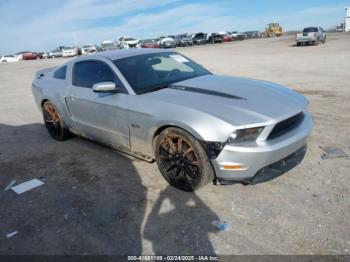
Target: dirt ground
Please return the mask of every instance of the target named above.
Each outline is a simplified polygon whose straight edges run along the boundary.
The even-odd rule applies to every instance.
[[[300,164],[290,170],[292,164],[280,165],[266,172],[277,177],[269,182],[248,186],[238,184],[214,186],[210,185],[194,193],[185,193],[169,187],[160,174],[156,166],[122,154],[83,139],[75,137],[65,142],[57,142],[50,138],[43,125],[41,114],[34,103],[30,87],[34,72],[40,69],[63,63],[65,59],[26,61],[16,64],[0,65],[0,254],[219,254],[350,254],[350,102],[350,34],[329,34],[327,44],[316,46],[295,47],[292,37],[253,40],[196,47],[177,48],[178,51],[199,62],[215,73],[261,79],[285,85],[306,95],[310,101],[310,110],[314,116],[315,127],[309,139],[306,155]],[[44,185],[18,196],[12,191],[2,191],[14,178],[20,183],[34,178],[44,181]],[[217,219],[226,220],[231,226],[229,231],[219,231],[210,223]],[[327,149],[338,149],[345,153],[328,158],[321,158]],[[7,239],[5,234],[18,230],[17,236]]]

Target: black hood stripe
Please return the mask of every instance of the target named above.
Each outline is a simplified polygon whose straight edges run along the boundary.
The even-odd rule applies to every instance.
[[[216,91],[203,89],[190,87],[184,86],[174,85],[172,85],[168,88],[179,90],[198,93],[204,94],[217,96],[226,98],[235,99],[241,99],[246,100],[248,99],[237,96],[229,94]]]

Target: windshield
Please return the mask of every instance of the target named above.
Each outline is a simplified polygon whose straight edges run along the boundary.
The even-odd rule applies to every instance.
[[[125,41],[135,41],[137,39],[131,38],[125,38]]]
[[[313,32],[317,32],[318,30],[319,29],[313,27],[311,28],[306,28],[302,31],[305,33]]]
[[[114,63],[118,68],[126,79],[137,95],[140,94],[154,91],[165,88],[174,83],[199,76],[212,74],[209,71],[191,60],[175,52],[164,52],[160,53],[156,53],[141,55],[115,60]]]

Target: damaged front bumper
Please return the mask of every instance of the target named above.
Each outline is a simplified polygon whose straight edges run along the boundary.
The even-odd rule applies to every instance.
[[[305,146],[307,137],[311,132],[313,125],[312,118],[309,113],[305,113],[305,117],[300,125],[296,128],[281,136],[271,140],[258,143],[253,146],[226,145],[215,159],[210,159],[215,170],[216,176],[219,179],[235,181],[249,181],[256,175],[258,171],[294,153]]]

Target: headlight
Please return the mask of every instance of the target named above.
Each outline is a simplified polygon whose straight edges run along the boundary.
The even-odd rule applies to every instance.
[[[263,131],[264,127],[255,127],[253,128],[241,129],[237,130],[233,133],[232,133],[227,142],[229,143],[233,143],[251,141],[255,141],[261,133]]]

